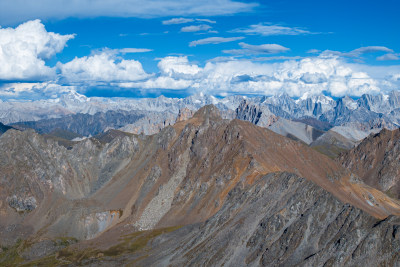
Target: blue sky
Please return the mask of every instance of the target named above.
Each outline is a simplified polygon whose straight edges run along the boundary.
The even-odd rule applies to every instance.
[[[257,1],[205,0],[201,1],[121,0],[76,1],[24,0],[7,1],[0,0],[0,62],[0,99],[6,99],[54,97],[69,90],[74,90],[90,96],[156,96],[160,94],[178,96],[201,92],[218,95],[239,94],[270,95],[285,92],[296,98],[306,93],[317,94],[325,91],[335,96],[347,95],[358,96],[364,93],[379,93],[398,89],[400,82],[400,20],[397,13],[400,8],[400,3],[394,0],[374,1],[311,1]]]

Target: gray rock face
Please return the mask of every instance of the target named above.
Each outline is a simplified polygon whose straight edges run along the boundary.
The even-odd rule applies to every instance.
[[[31,196],[26,198],[19,197],[15,195],[11,196],[13,197],[7,197],[7,201],[9,206],[19,212],[28,212],[34,210],[37,206],[36,200],[35,198]]]
[[[219,211],[206,222],[183,227],[179,230],[158,237],[151,241],[147,250],[111,260],[109,264],[121,263],[136,259],[136,264],[146,266],[399,266],[400,258],[400,218],[392,217],[382,220],[375,219],[361,210],[340,202],[330,194],[314,184],[291,173],[270,173],[252,185],[239,184],[229,192],[227,200]]]
[[[376,134],[372,134],[366,138],[356,147],[340,156],[338,159],[343,165],[359,175],[368,185],[375,187],[382,191],[387,192],[392,196],[400,199],[400,129],[390,131],[385,129]]]
[[[300,121],[313,126],[323,126],[323,124],[334,126],[344,127],[365,133],[357,136],[361,137],[353,141],[358,141],[367,136],[373,131],[378,131],[384,128],[393,129],[399,127],[399,92],[393,91],[388,95],[377,95],[375,96],[366,94],[357,100],[352,99],[346,96],[335,100],[322,95],[319,96],[303,97],[295,101],[286,95],[250,99],[240,105],[236,111],[237,118],[250,121],[258,125],[266,127],[262,122],[263,120],[269,122],[269,119],[262,119],[278,116],[286,119]],[[312,119],[319,121],[319,124],[311,120]],[[347,137],[343,132],[339,133]],[[329,130],[328,127],[322,130]]]
[[[321,135],[323,134],[323,131],[318,130],[311,126],[301,122],[289,120],[282,117],[278,117],[273,114],[267,106],[261,105],[250,104],[245,101],[243,101],[236,110],[236,118],[243,120],[249,121],[256,125],[267,128],[274,132],[287,137],[297,140],[301,141],[307,144],[311,144],[315,140]],[[287,110],[295,104],[293,100],[286,105]],[[278,103],[278,104],[282,102],[280,98],[275,98],[274,101]],[[283,99],[284,101],[287,97]]]

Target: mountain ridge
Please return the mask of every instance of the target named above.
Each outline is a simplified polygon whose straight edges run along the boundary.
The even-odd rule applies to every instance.
[[[400,203],[377,190],[366,185],[339,164],[305,145],[243,120],[224,120],[215,106],[209,105],[198,110],[191,118],[166,127],[154,135],[121,134],[109,130],[109,136],[102,142],[95,138],[89,138],[75,143],[69,150],[31,130],[22,132],[10,130],[0,137],[0,144],[6,153],[0,154],[0,241],[12,245],[19,237],[29,237],[40,245],[45,240],[54,240],[61,235],[78,239],[76,246],[71,245],[72,252],[59,247],[60,253],[55,258],[75,264],[84,264],[86,255],[77,260],[68,257],[90,245],[83,240],[103,243],[92,257],[107,260],[106,255],[111,255],[113,246],[121,246],[120,242],[131,232],[133,240],[138,236],[159,232],[161,240],[155,241],[153,255],[163,255],[157,247],[165,236],[162,229],[171,229],[174,236],[180,227],[186,234],[180,235],[182,257],[171,258],[171,262],[180,263],[201,262],[199,253],[210,253],[219,264],[219,256],[213,252],[216,245],[208,233],[214,232],[224,240],[235,229],[241,229],[241,236],[254,245],[251,251],[244,254],[233,254],[242,261],[251,262],[255,259],[262,264],[301,262],[310,255],[318,252],[318,248],[307,248],[304,252],[298,242],[289,240],[303,240],[306,228],[316,232],[320,226],[305,226],[305,218],[327,218],[324,227],[332,223],[328,242],[330,249],[336,246],[335,232],[339,231],[342,238],[350,238],[355,247],[375,231],[373,225],[380,222],[383,231],[397,224],[389,216],[400,216]],[[277,229],[277,243],[268,243],[266,248],[283,252],[278,248],[283,244],[291,248],[282,260],[275,258],[274,253],[266,253],[262,261],[257,254],[257,246],[262,244],[262,230],[274,218],[285,221]],[[355,217],[366,233],[361,240],[342,232],[340,226]],[[264,205],[263,212],[252,223],[252,231],[242,227],[240,221],[252,217],[247,213],[239,213],[247,208],[254,212]],[[137,257],[136,250],[125,256],[121,251],[121,258],[107,259],[112,262],[118,261],[125,262],[130,256]],[[391,250],[396,250],[398,246],[395,240],[388,239],[385,244],[392,244]],[[321,261],[327,261],[330,253],[321,251]],[[340,252],[347,256],[346,247],[338,246]],[[280,204],[275,205],[273,199],[280,199]],[[268,231],[275,231],[271,222]],[[324,215],[328,206],[330,216]],[[301,231],[296,231],[300,225],[304,226]],[[362,218],[369,218],[364,225]],[[28,254],[35,248],[28,247]],[[155,259],[143,257],[155,263]],[[6,228],[13,224],[16,228]],[[381,246],[373,251],[381,251]],[[189,255],[198,255],[192,259]],[[33,259],[26,256],[27,261]]]

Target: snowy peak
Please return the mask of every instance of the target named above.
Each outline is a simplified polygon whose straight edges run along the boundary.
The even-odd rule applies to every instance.
[[[61,95],[59,99],[59,101],[63,106],[67,107],[71,105],[73,106],[78,105],[80,105],[89,101],[91,99],[77,92],[72,90],[66,94]]]
[[[348,108],[349,110],[353,110],[357,109],[358,105],[357,102],[348,96],[347,96],[340,98],[338,101],[338,106],[340,102],[341,103],[342,103],[344,107]]]

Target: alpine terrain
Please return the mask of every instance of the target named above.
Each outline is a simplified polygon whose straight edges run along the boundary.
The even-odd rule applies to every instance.
[[[295,121],[281,111],[267,112],[272,108],[262,100],[234,97],[231,103],[221,99],[216,105],[205,105],[194,113],[195,107],[181,108],[171,125],[164,125],[153,135],[130,133],[110,128],[102,132],[105,124],[133,123],[148,115],[122,111],[90,115],[68,115],[59,119],[48,119],[15,125],[17,129],[8,129],[0,138],[0,238],[1,242],[0,263],[6,266],[77,266],[114,266],[118,265],[141,266],[294,266],[359,266],[363,265],[400,266],[400,203],[395,179],[397,153],[396,146],[397,131],[384,130],[377,135],[372,135],[335,160],[323,154],[310,144],[330,144],[347,150],[356,144],[354,140],[322,127],[325,121],[320,118]],[[81,123],[83,130],[91,125],[89,118],[104,118],[91,137],[85,132],[74,132],[75,119]],[[374,163],[369,171],[363,172],[366,164]],[[379,158],[369,160],[375,152]],[[29,126],[43,128],[33,131]],[[363,128],[369,121],[356,126]],[[340,115],[350,119],[354,115]]]

